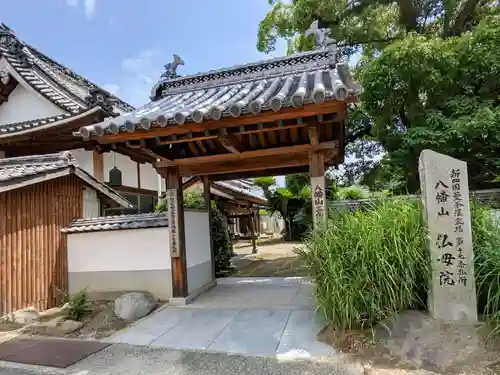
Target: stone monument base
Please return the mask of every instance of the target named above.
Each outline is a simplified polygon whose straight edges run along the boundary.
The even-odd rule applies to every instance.
[[[421,368],[429,371],[459,373],[468,369],[472,370],[490,365],[500,358],[500,342],[488,338],[490,331],[488,325],[482,322],[470,323],[446,323],[432,318],[426,312],[413,310],[400,313],[395,318],[383,322],[377,326],[375,334],[377,342],[396,359],[413,367]]]

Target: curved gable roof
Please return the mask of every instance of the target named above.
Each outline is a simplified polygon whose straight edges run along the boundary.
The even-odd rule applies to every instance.
[[[113,106],[125,112],[132,111],[133,107],[85,78],[69,69],[18,38],[14,32],[9,27],[2,23],[0,27],[0,55],[4,57],[15,72],[28,84],[40,94],[61,108],[71,113],[78,113],[86,110],[95,105],[105,104],[104,102],[113,103]],[[98,103],[98,93],[102,97],[104,103]]]

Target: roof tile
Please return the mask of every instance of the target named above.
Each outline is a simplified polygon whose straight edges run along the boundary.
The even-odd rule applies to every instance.
[[[79,219],[74,220],[68,227],[62,229],[62,232],[67,233],[77,233],[99,231],[104,231],[128,229],[145,228],[164,227],[168,226],[168,219],[165,214],[153,213],[149,213],[145,214],[121,215]]]
[[[0,182],[9,181],[15,179],[34,175],[66,168],[70,166],[78,166],[77,161],[69,151],[57,154],[39,155],[34,156],[0,159]]]
[[[161,99],[153,101],[134,111],[118,117],[106,120],[102,123],[81,127],[79,134],[86,139],[95,134],[100,135],[105,133],[114,134],[123,131],[133,131],[137,129],[151,129],[151,125],[156,126],[180,125],[189,122],[200,123],[208,119],[218,120],[224,117],[237,117],[250,113],[255,114],[265,111],[279,111],[283,108],[292,106],[298,108],[310,103],[321,103],[327,100],[345,101],[349,95],[356,95],[360,87],[352,82],[347,65],[343,64],[334,64],[335,59],[329,48],[297,54],[291,56],[238,66],[185,77],[174,78],[160,83],[154,88],[153,92],[163,91]]]

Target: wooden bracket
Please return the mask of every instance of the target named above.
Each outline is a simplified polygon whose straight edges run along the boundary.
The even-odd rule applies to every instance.
[[[242,143],[236,136],[227,134],[227,130],[222,128],[219,132],[219,140],[225,149],[230,152],[239,154],[245,151],[245,149]]]

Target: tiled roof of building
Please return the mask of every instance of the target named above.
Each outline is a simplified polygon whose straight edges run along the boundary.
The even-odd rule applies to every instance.
[[[360,90],[359,86],[352,83],[347,64],[336,64],[335,52],[330,48],[326,47],[316,50],[292,55],[183,77],[176,76],[162,81],[154,88],[152,96],[155,100],[132,112],[115,118],[108,119],[101,123],[82,127],[79,132],[84,139],[93,135],[116,134],[120,132],[132,132],[139,128],[145,130],[155,127],[177,126],[189,122],[201,123],[206,120],[217,120],[227,117],[238,117],[245,114],[256,114],[266,111],[278,111],[287,107],[301,107],[306,104],[314,103],[319,104],[329,100],[345,101],[350,95],[354,95]]]
[[[214,184],[223,188],[234,191],[234,192],[256,198],[262,200],[262,203],[268,202],[264,195],[262,189],[254,185],[251,179],[239,179],[237,180],[219,181],[215,181]]]
[[[68,150],[57,154],[38,155],[9,158],[0,159],[0,193],[26,186],[42,182],[49,179],[61,177],[72,174],[84,181],[84,183],[123,207],[133,207],[132,204],[108,186],[98,181],[92,176],[78,167],[78,162]]]
[[[70,152],[64,152],[59,154],[39,155],[23,157],[0,159],[0,182],[4,182],[51,171],[55,171],[78,165],[77,161]]]
[[[168,220],[166,214],[150,213],[145,214],[137,214],[127,215],[109,216],[93,218],[77,219],[73,221],[70,225],[62,230],[61,232],[70,233],[90,232],[129,229],[162,227],[168,226]]]
[[[5,124],[0,124],[0,138],[7,137],[13,134],[20,134],[21,132],[44,128],[45,127],[54,127],[68,122],[73,121],[86,116],[90,116],[100,110],[96,107],[88,110],[88,111],[77,114],[63,114],[27,121],[23,121],[15,123]]]
[[[0,24],[0,56],[5,58],[9,66],[2,68],[2,79],[9,79],[8,74],[18,81],[22,80],[41,95],[71,115],[76,115],[86,111],[95,106],[99,106],[110,115],[118,115],[113,112],[116,108],[120,113],[132,111],[133,107],[85,78],[69,69],[18,38],[14,32],[4,24]]]

